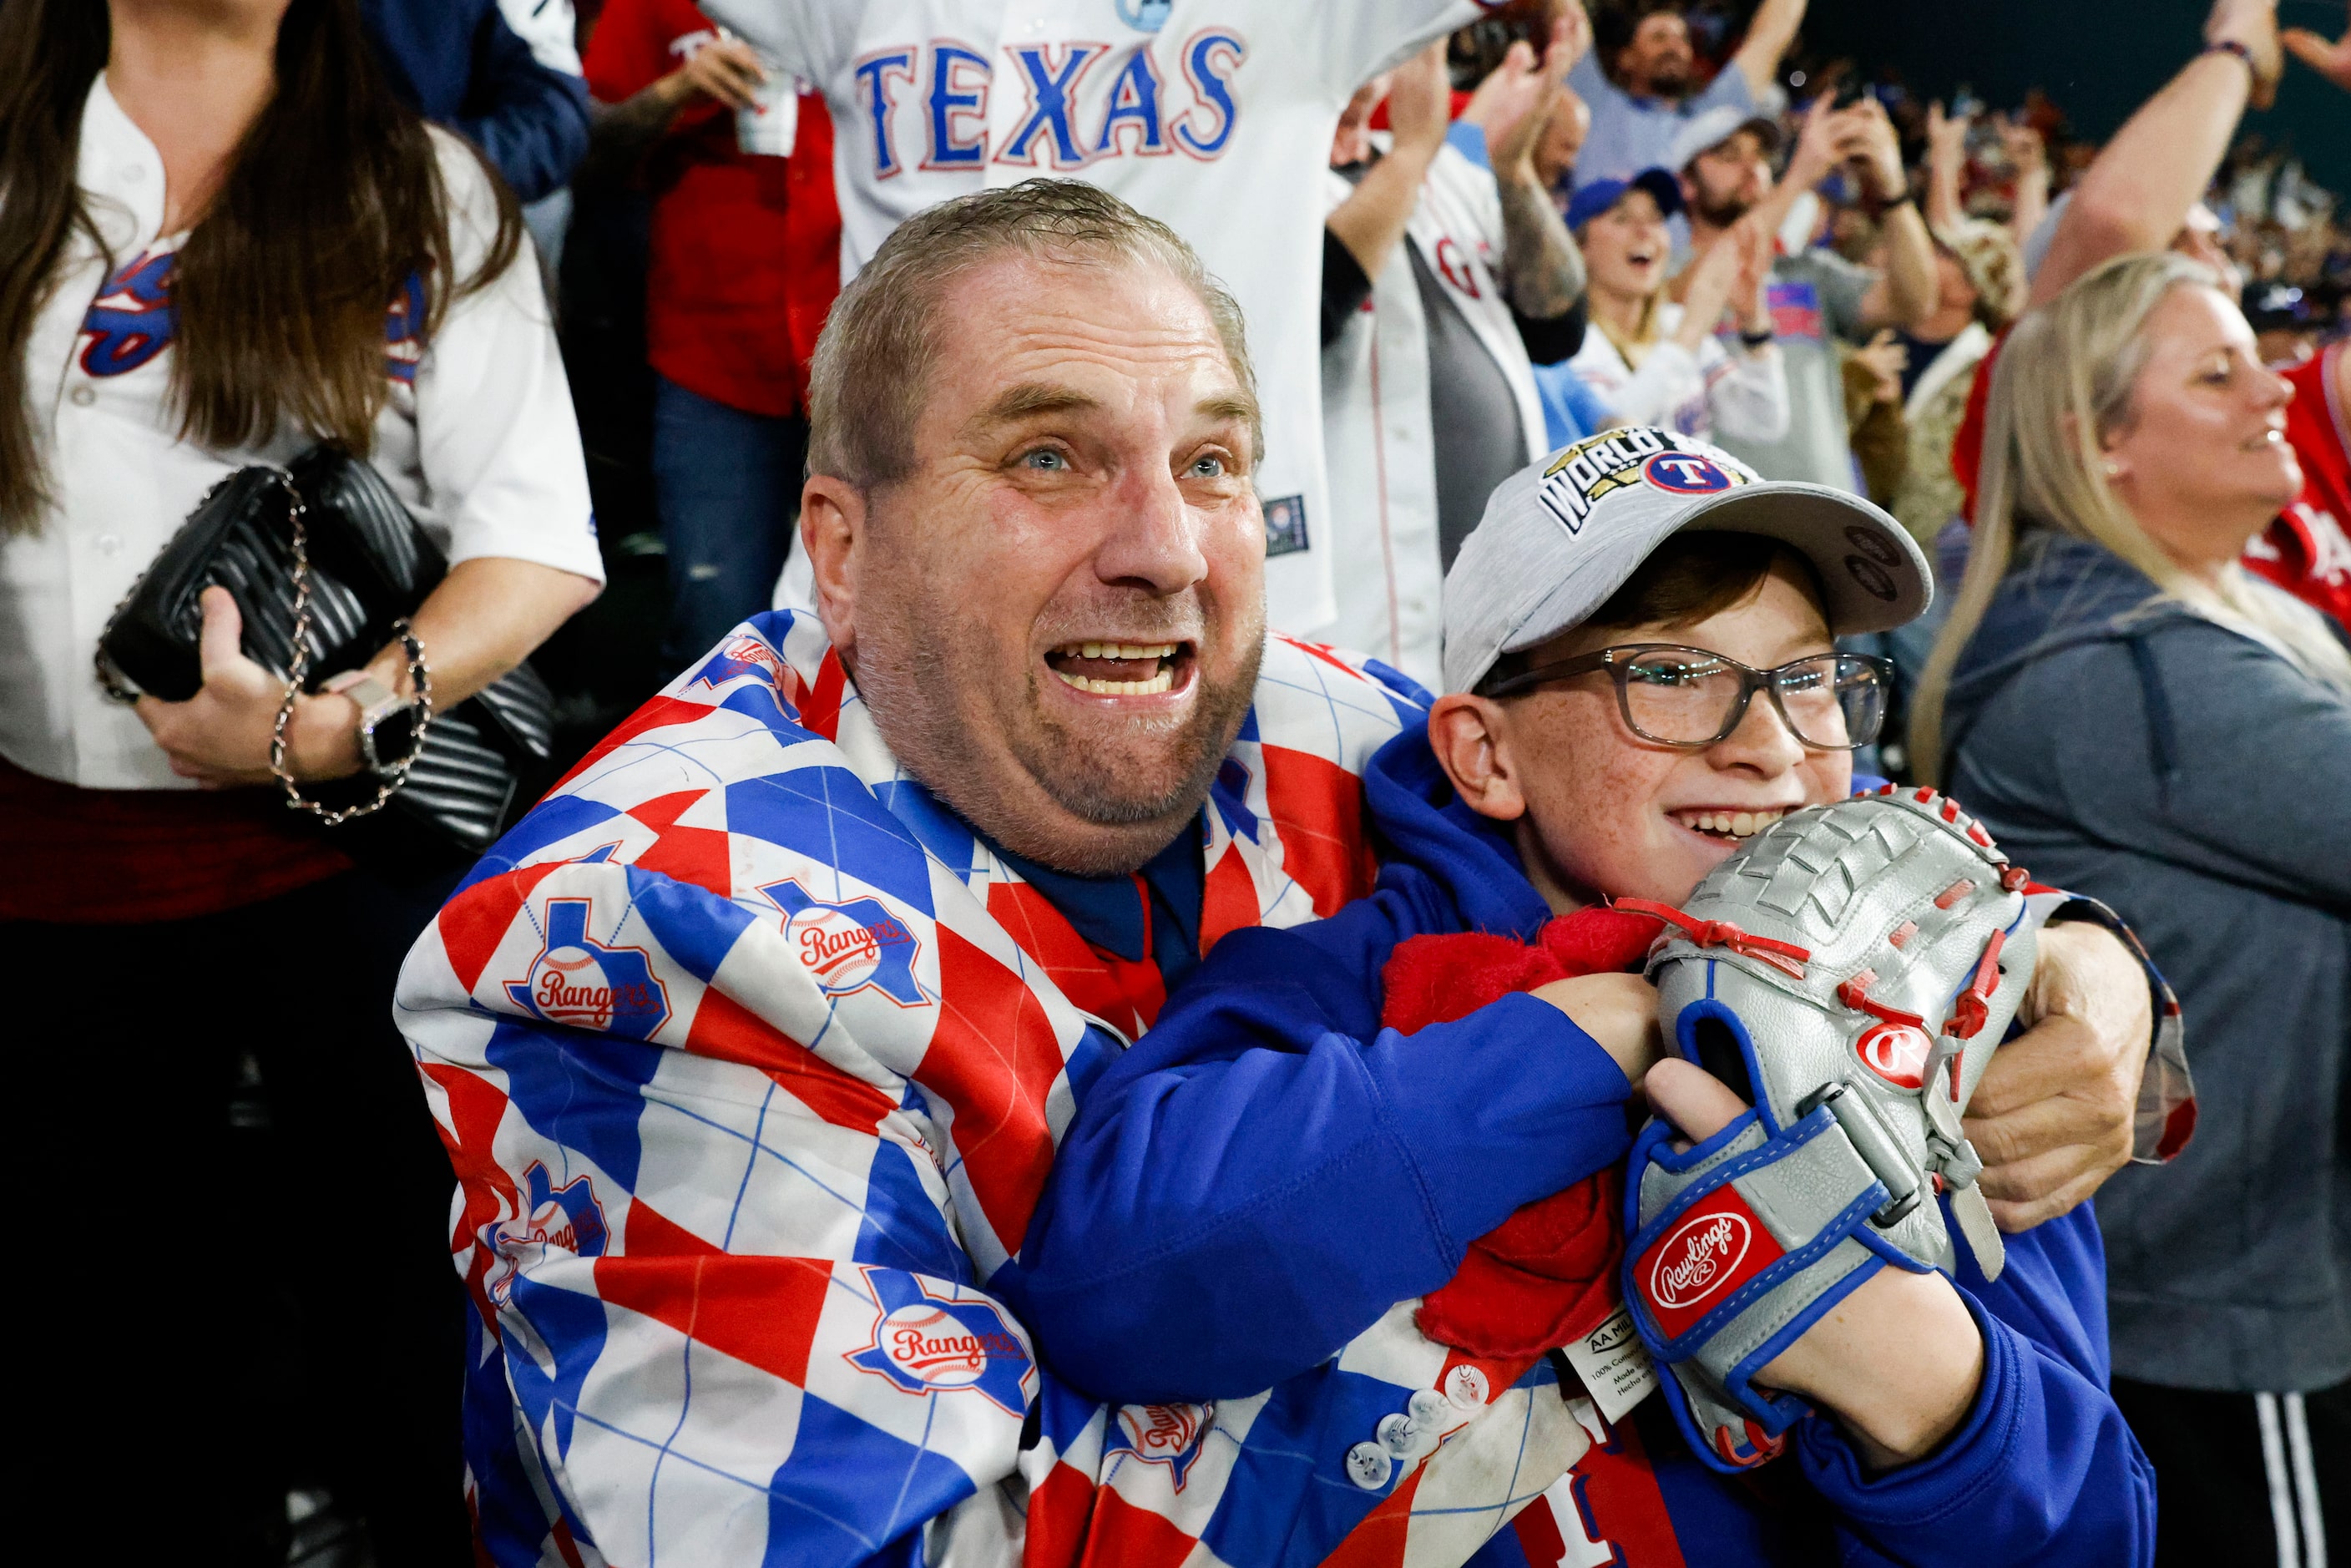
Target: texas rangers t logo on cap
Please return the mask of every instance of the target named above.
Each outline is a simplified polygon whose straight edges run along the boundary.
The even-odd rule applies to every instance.
[[[1678,495],[1698,495],[1720,492],[1739,481],[1710,459],[1699,455],[1679,452],[1667,452],[1650,457],[1643,467],[1643,476],[1656,487]]]

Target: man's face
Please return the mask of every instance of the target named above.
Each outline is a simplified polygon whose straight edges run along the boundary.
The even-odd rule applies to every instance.
[[[941,346],[914,441],[914,472],[869,493],[862,533],[850,552],[848,605],[827,604],[826,624],[851,656],[862,695],[900,763],[979,829],[1013,852],[1069,871],[1099,875],[1135,868],[1167,844],[1198,808],[1251,700],[1263,637],[1263,522],[1251,486],[1254,412],[1200,299],[1164,267],[1137,262],[1082,266],[1009,255],[977,267],[950,286],[936,308]]]
[[[1679,904],[1740,840],[1793,809],[1840,800],[1851,791],[1850,753],[1807,748],[1792,735],[1766,693],[1755,694],[1740,726],[1729,737],[1703,749],[1681,749],[1646,740],[1625,725],[1610,676],[1595,672],[1503,700],[1499,734],[1524,806],[1516,825],[1522,862],[1556,909],[1633,895]],[[1608,646],[1660,642],[1699,648],[1763,669],[1832,650],[1830,633],[1803,569],[1783,557],[1749,598],[1695,624],[1577,630],[1530,655],[1536,664],[1558,662]]]
[[[1683,173],[1687,201],[1698,217],[1718,229],[1734,224],[1769,193],[1771,186],[1771,168],[1761,140],[1753,130],[1742,129],[1723,141],[1696,155]]]
[[[1677,99],[1688,91],[1693,57],[1687,24],[1679,14],[1658,11],[1640,19],[1631,41],[1619,55],[1619,68],[1630,89],[1651,96]]]

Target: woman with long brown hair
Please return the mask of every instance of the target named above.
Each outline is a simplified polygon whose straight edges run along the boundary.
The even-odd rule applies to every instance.
[[[2097,896],[2132,922],[2179,997],[2202,1103],[2194,1141],[2168,1169],[2125,1168],[2096,1197],[2107,1259],[2115,1395],[2161,1478],[2159,1563],[2271,1561],[2305,1561],[2347,1521],[2338,1480],[2351,1467],[2351,1134],[2344,1116],[2351,1082],[2351,653],[2318,612],[2245,572],[2241,550],[2298,492],[2303,476],[2283,432],[2291,387],[2260,362],[2251,328],[2204,264],[2169,253],[2121,256],[2088,274],[2013,328],[1994,372],[1971,558],[1914,710],[1914,757],[2041,879]]]
[[[243,653],[237,602],[218,588],[204,598],[203,688],[188,702],[110,700],[93,669],[101,629],[183,521],[221,477],[329,440],[371,461],[454,564],[411,619],[442,712],[510,669],[593,594],[601,575],[576,428],[547,311],[513,201],[471,150],[401,107],[378,75],[350,0],[0,0],[0,814],[9,848],[0,930],[31,1006],[10,1032],[32,1083],[24,1166],[47,1196],[61,1338],[26,1379],[42,1437],[31,1493],[93,1529],[107,1500],[137,1498],[137,1530],[170,1554],[213,1562],[284,1561],[288,1489],[325,1487],[370,1521],[379,1561],[458,1563],[467,1555],[455,1437],[462,1317],[446,1261],[448,1171],[388,1011],[398,959],[463,866],[454,857],[361,870],[285,806],[269,755],[284,684]],[[305,785],[360,772],[362,708],[380,720],[415,700],[408,653],[395,643],[356,674],[298,699],[286,726],[285,769]]]

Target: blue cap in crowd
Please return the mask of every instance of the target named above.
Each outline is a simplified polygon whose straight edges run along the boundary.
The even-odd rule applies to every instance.
[[[1564,218],[1570,231],[1580,231],[1586,222],[1612,209],[1632,189],[1645,190],[1654,197],[1662,215],[1669,217],[1681,211],[1684,205],[1678,179],[1665,168],[1650,167],[1627,179],[1600,180],[1579,185],[1573,193]]]

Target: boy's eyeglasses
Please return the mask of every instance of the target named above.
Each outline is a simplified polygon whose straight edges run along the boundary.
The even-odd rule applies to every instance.
[[[1894,670],[1891,661],[1876,656],[1837,653],[1800,659],[1763,671],[1705,650],[1672,644],[1618,645],[1512,675],[1483,688],[1479,694],[1492,699],[1520,694],[1541,685],[1603,670],[1612,676],[1626,726],[1644,739],[1677,747],[1702,748],[1726,739],[1739,727],[1757,690],[1767,690],[1782,718],[1799,742],[1817,749],[1851,750],[1875,741],[1884,721]]]

